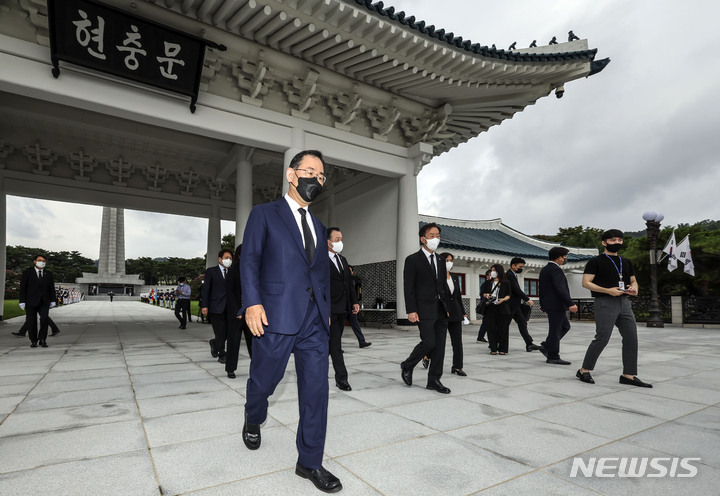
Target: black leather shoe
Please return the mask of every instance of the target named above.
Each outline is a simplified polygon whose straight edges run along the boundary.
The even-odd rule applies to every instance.
[[[25,336],[25,334],[20,332],[11,332],[12,335],[20,336],[21,337]]]
[[[227,377],[231,379],[235,379],[236,378],[236,374],[233,372],[227,372]]]
[[[249,424],[247,421],[247,413],[245,413],[245,419],[242,434],[243,441],[247,448],[251,450],[256,450],[260,447],[261,443],[260,424]]]
[[[348,382],[349,381],[336,381],[336,385],[340,390],[347,391],[351,391],[352,389]]]
[[[653,387],[651,384],[645,383],[635,376],[633,379],[629,379],[624,376],[620,376],[620,378],[619,383],[622,384],[631,385],[639,387],[651,388]]]
[[[547,358],[546,363],[550,364],[563,365],[569,365],[572,363],[571,362],[563,360],[559,358],[557,359],[548,359]]]
[[[531,352],[536,350],[540,350],[540,346],[539,346],[532,343],[531,344],[526,346],[526,350],[527,352]]]
[[[308,479],[320,490],[327,493],[332,493],[340,491],[342,489],[342,485],[338,478],[322,467],[318,469],[309,469],[297,463],[295,473],[299,476]]]
[[[209,342],[211,354],[212,357],[214,358],[218,357],[218,352],[216,348],[215,347],[215,341],[214,339],[210,339]]]
[[[51,336],[55,336],[60,333],[60,330],[55,330],[57,331],[53,331],[50,335]]]
[[[595,383],[594,379],[592,378],[589,372],[581,372],[579,369],[576,374],[576,377],[583,382],[591,384]]]
[[[548,357],[548,353],[546,348],[542,345],[541,344],[538,348],[538,349],[546,358]]]
[[[423,357],[422,362],[423,369],[424,367],[426,370],[429,366],[430,361],[427,357]]]
[[[37,346],[37,342],[31,342],[31,343],[30,347],[32,348],[36,348]]]
[[[411,386],[412,384],[412,377],[413,369],[407,369],[407,370],[401,367],[401,375],[403,380],[406,385]]]
[[[225,364],[226,362],[226,358],[225,356],[221,356],[218,358],[218,362],[222,364]]]
[[[452,368],[450,372],[459,376],[463,376],[464,377],[468,375],[461,369],[456,368]]]
[[[47,348],[48,346],[46,342],[47,341],[42,340],[40,341],[39,342],[40,347]]]
[[[371,346],[372,343],[370,342],[364,342],[359,344],[359,348],[365,348]]]
[[[180,326],[179,329],[186,329],[186,326],[184,325],[182,326]]]
[[[485,343],[489,342],[483,337],[478,339],[477,338],[477,342]]]
[[[443,385],[442,384],[439,380],[435,379],[428,382],[426,389],[434,390],[440,393],[445,394],[450,394],[451,390]]]

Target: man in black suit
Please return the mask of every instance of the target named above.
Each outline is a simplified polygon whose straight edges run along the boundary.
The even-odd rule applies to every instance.
[[[570,329],[566,311],[577,312],[577,306],[570,297],[569,289],[566,277],[561,267],[566,263],[569,250],[563,247],[554,247],[549,250],[549,262],[541,271],[539,277],[539,297],[541,310],[547,314],[549,327],[547,339],[540,345],[540,350],[547,359],[545,363],[561,365],[570,365],[570,362],[561,359],[559,353],[559,342]]]
[[[412,375],[414,367],[426,356],[431,359],[426,388],[448,395],[451,391],[440,382],[443,369],[448,318],[449,300],[445,260],[435,254],[440,241],[440,228],[434,223],[429,223],[420,228],[419,234],[422,247],[419,251],[406,257],[404,268],[404,298],[409,321],[418,324],[421,341],[401,365],[401,377],[408,386],[412,386]]]
[[[51,330],[50,336],[54,336],[60,333],[60,329],[50,317],[48,317],[48,325]],[[28,331],[28,325],[26,321],[25,321],[20,329],[16,332],[11,332],[11,334],[21,337],[25,335]]]
[[[36,255],[33,260],[33,266],[24,271],[21,278],[19,297],[19,305],[26,313],[26,323],[32,347],[37,347],[38,343],[43,347],[47,347],[46,341],[48,329],[49,308],[56,306],[56,296],[53,276],[50,271],[45,270],[46,260],[45,255]],[[37,319],[38,314],[40,318],[40,329],[38,334]]]
[[[232,282],[233,278],[228,278],[229,270],[232,265],[233,255],[232,251],[228,249],[222,249],[218,254],[218,265],[207,269],[205,273],[201,299],[204,305],[201,310],[203,315],[209,315],[215,337],[209,341],[212,358],[217,357],[220,363],[226,364],[226,353],[225,348],[227,339],[228,323],[228,283]]]
[[[357,314],[359,310],[359,304],[351,280],[351,275],[347,261],[340,253],[343,248],[343,236],[338,227],[329,227],[327,231],[329,264],[330,268],[330,286],[331,320],[329,350],[335,373],[336,386],[343,391],[352,391],[348,381],[348,373],[344,361],[341,343],[345,318],[348,313]]]
[[[535,304],[524,292],[520,287],[516,274],[522,273],[526,263],[525,260],[519,257],[515,257],[511,260],[510,271],[506,272],[507,279],[510,285],[511,293],[510,292],[509,306],[511,313],[511,318],[516,322],[519,331],[525,343],[527,353],[541,348],[534,344],[533,340],[528,331],[527,320],[522,310],[522,301],[526,301],[531,308]]]

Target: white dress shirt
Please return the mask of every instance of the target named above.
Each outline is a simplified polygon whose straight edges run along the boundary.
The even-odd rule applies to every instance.
[[[284,197],[290,207],[292,213],[296,221],[299,230],[304,243],[305,242],[303,234],[302,223],[302,218],[298,210],[299,208],[303,208],[307,211],[306,218],[311,232],[313,236],[314,245],[317,246],[317,236],[315,232],[315,228],[314,223],[309,215],[309,211],[307,207],[302,207],[293,199],[287,193]]]

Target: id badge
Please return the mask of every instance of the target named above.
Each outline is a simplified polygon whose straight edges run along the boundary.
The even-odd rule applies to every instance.
[[[620,290],[624,291],[626,289],[625,286],[624,281],[619,281],[618,286]]]

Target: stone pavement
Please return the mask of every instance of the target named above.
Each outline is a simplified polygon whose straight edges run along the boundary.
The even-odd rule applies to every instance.
[[[418,366],[411,389],[401,382],[399,363],[419,340],[415,331],[364,328],[372,347],[360,350],[349,328],[343,343],[353,392],[340,392],[331,380],[325,466],[343,481],[345,495],[674,495],[720,495],[720,330],[681,328],[650,329],[640,326],[640,378],[655,384],[654,390],[620,385],[620,337],[615,334],[594,372],[595,385],[582,384],[574,376],[593,333],[593,324],[576,323],[562,344],[562,356],[574,363],[568,367],[547,365],[539,352],[525,353],[516,326],[512,324],[509,356],[489,356],[486,346],[475,342],[477,326],[464,327],[466,379],[446,373],[442,380],[453,392],[446,396],[424,389],[426,373]],[[50,312],[63,331],[47,340],[51,347],[30,349],[28,340],[9,335],[21,325],[17,318],[0,324],[0,494],[5,495],[241,495],[320,495],[311,483],[294,475],[297,392],[292,358],[284,380],[272,398],[260,450],[251,453],[242,445],[241,434],[248,360],[243,343],[237,379],[231,381],[209,353],[210,326],[192,322],[185,331],[178,330],[171,311],[135,302],[107,301],[75,304]],[[647,468],[644,477],[619,478],[617,466],[622,457],[666,458],[652,462],[666,469]],[[574,457],[579,457],[583,468],[605,456],[604,477],[571,475]],[[546,323],[537,320],[529,326],[537,341],[542,339]],[[674,458],[697,458],[684,463],[697,471],[696,477],[679,477],[691,472]],[[445,370],[450,370],[451,347],[448,340]]]

